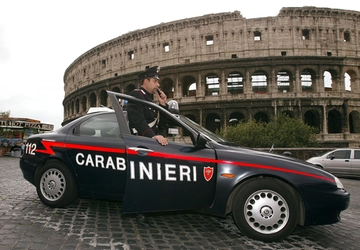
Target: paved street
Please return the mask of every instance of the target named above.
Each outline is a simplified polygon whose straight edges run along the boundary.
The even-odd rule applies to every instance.
[[[194,249],[238,249],[311,249],[315,250],[328,249],[358,249],[360,240],[360,191],[360,180],[341,179],[346,188],[348,185],[351,196],[350,208],[342,213],[342,222],[333,225],[306,227],[307,228],[298,227],[292,235],[284,241],[275,243],[264,243],[247,238],[237,229],[230,215],[225,219],[194,213],[161,213],[152,215],[148,218],[152,226],[146,227],[138,224],[134,216],[120,214],[121,204],[117,202],[87,199],[77,199],[74,204],[66,208],[58,209],[49,208],[42,204],[37,196],[35,187],[25,181],[19,167],[19,158],[9,157],[0,157],[0,250],[21,249],[114,249],[173,249],[177,250]]]

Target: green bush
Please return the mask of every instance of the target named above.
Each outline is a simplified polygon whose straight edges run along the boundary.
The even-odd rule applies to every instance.
[[[265,148],[273,146],[282,148],[301,147],[312,147],[317,146],[316,137],[318,131],[317,129],[306,124],[301,120],[292,118],[285,114],[282,113],[277,115],[272,116],[269,123],[260,121],[250,120],[246,122],[241,122],[235,126],[226,127],[226,131],[220,131],[219,134],[227,140],[245,147],[258,148]]]

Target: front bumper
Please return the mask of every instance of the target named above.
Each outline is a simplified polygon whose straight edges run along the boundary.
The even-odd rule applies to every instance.
[[[341,221],[340,214],[341,212],[347,209],[350,203],[350,193],[343,189],[339,189],[334,192],[322,193],[322,195],[315,197],[313,195],[312,199],[315,202],[309,202],[309,201],[305,203],[306,209],[306,214],[305,225],[319,225],[332,224]],[[312,196],[310,193],[309,196]]]

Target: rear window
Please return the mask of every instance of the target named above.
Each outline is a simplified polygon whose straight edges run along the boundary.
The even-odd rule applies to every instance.
[[[74,133],[75,135],[84,136],[103,137],[107,137],[120,138],[120,131],[118,123],[116,118],[115,113],[107,113],[105,114],[99,114],[90,118],[83,122],[74,129]]]

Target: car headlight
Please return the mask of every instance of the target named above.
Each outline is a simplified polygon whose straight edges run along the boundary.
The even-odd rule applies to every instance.
[[[336,184],[339,189],[344,189],[344,187],[340,180],[336,177],[334,177],[335,179]]]

